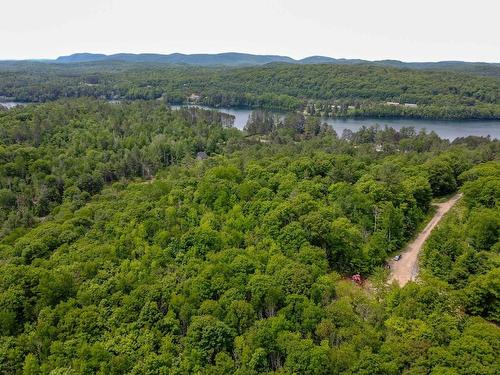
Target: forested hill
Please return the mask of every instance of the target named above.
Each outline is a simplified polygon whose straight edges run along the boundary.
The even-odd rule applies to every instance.
[[[310,114],[337,117],[393,117],[447,119],[500,119],[500,78],[476,76],[464,73],[403,69],[365,65],[340,65],[318,64],[307,65],[275,64],[254,67],[232,68],[182,66],[102,61],[78,64],[16,63],[0,63],[0,96],[11,97],[18,101],[41,102],[62,98],[88,96],[110,99],[162,99],[171,103],[186,103],[190,97],[195,103],[216,106],[238,106],[306,111]]]
[[[245,131],[231,128],[231,119],[216,112],[192,108],[173,110],[159,101],[116,103],[87,99],[70,99],[0,111],[0,374],[202,374],[225,375],[288,374],[327,375],[332,374],[369,375],[430,374],[497,375],[499,366],[500,321],[499,232],[500,169],[498,159],[499,142],[474,136],[449,142],[432,133],[373,127],[338,135],[316,117],[290,113],[282,119],[259,112],[253,114]],[[402,287],[385,285],[387,258],[396,254],[433,213],[432,201],[461,190],[464,200],[432,237],[424,251],[422,280]],[[349,279],[357,273],[371,282],[362,286]]]
[[[207,54],[183,54],[179,53],[167,54],[141,54],[121,53],[109,55],[88,53],[78,53],[66,56],[60,56],[54,61],[60,63],[73,63],[105,61],[139,62],[209,66],[223,65],[230,66],[242,66],[261,65],[271,63],[312,64],[338,64],[343,65],[366,64],[413,69],[461,71],[482,75],[488,75],[500,77],[500,63],[490,63],[455,61],[425,62],[404,62],[396,60],[383,60],[373,61],[358,59],[335,58],[324,56],[311,56],[301,59],[294,59],[286,56],[270,55],[260,55],[229,52],[231,53]]]
[[[141,62],[171,64],[181,64],[205,66],[213,65],[242,66],[261,65],[274,62],[283,62],[292,63],[297,61],[289,57],[274,55],[258,55],[239,53],[201,54],[187,54],[175,53],[167,55],[159,54],[140,54],[122,53],[109,55],[86,53],[80,53],[71,55],[58,57],[54,62],[61,63],[74,63],[104,61],[115,61],[141,63]]]

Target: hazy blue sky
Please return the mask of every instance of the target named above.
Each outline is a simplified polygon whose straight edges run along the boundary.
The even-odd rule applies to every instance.
[[[78,52],[114,53],[118,52],[193,53],[210,53],[231,51],[264,54],[280,54],[300,58],[311,55],[325,55],[335,57],[375,59],[389,58],[410,61],[460,60],[500,62],[500,0],[341,0],[174,0],[2,0],[0,30],[0,59],[47,58]]]

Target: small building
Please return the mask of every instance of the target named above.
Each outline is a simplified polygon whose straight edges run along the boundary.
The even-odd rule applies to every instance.
[[[196,94],[192,93],[188,98],[188,101],[191,102],[198,102],[200,100],[200,96]]]
[[[406,107],[413,108],[417,108],[418,106],[417,104],[413,103],[404,103],[405,108]]]

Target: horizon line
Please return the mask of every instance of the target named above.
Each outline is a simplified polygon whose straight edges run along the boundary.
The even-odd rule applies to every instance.
[[[157,52],[117,52],[113,53],[93,52],[76,52],[59,55],[55,57],[43,57],[21,58],[0,58],[0,61],[5,62],[21,62],[25,61],[40,62],[47,62],[56,61],[58,58],[82,54],[97,55],[103,55],[107,57],[123,54],[136,55],[155,55],[166,56],[178,54],[187,56],[196,55],[212,55],[235,54],[242,54],[256,56],[272,56],[288,58],[296,61],[300,61],[308,58],[315,57],[331,58],[337,60],[360,60],[368,62],[395,61],[405,63],[433,63],[456,62],[473,63],[496,64],[500,64],[500,62],[495,61],[473,60],[448,59],[440,60],[403,60],[396,58],[388,58],[372,59],[357,57],[333,57],[328,55],[316,54],[308,55],[301,58],[295,58],[287,55],[272,53],[257,53],[247,52],[225,51],[223,52],[196,52],[192,53],[178,52],[165,53]]]

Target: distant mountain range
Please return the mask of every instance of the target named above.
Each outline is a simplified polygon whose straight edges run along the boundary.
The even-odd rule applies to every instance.
[[[53,59],[26,60],[22,61],[10,60],[0,61],[0,66],[4,68],[8,66],[12,68],[25,64],[55,64],[73,66],[80,64],[91,64],[95,63],[101,66],[115,63],[122,64],[172,64],[192,66],[223,66],[234,67],[257,66],[279,63],[298,64],[322,64],[355,65],[363,64],[388,67],[424,70],[455,71],[500,78],[500,63],[469,62],[457,61],[425,62],[404,62],[396,60],[384,60],[372,61],[360,59],[353,59],[335,58],[324,56],[312,56],[301,59],[294,59],[288,56],[272,55],[260,55],[230,52],[215,54],[183,54],[179,53],[167,54],[160,54],[146,53],[142,54],[120,53],[111,55],[88,53],[78,53]]]
[[[60,63],[75,63],[105,61],[115,61],[141,63],[142,62],[175,64],[198,65],[206,66],[217,65],[227,65],[231,66],[252,65],[261,65],[271,63],[319,64],[373,64],[397,67],[428,68],[437,67],[445,68],[469,66],[495,66],[499,67],[500,63],[465,62],[461,61],[419,62],[404,62],[396,60],[385,60],[373,61],[358,59],[339,59],[323,56],[312,56],[297,60],[287,56],[273,55],[257,55],[253,54],[229,52],[230,53],[206,54],[183,54],[179,53],[165,54],[141,53],[143,54],[121,53],[109,55],[88,53],[77,53],[67,56],[60,56],[54,61]]]
[[[157,63],[176,64],[199,65],[205,66],[218,65],[229,65],[233,66],[250,65],[261,65],[274,62],[292,63],[297,62],[293,59],[285,56],[267,55],[256,55],[241,53],[200,54],[185,54],[175,53],[166,55],[164,54],[154,54],[146,53],[140,54],[122,53],[109,55],[86,53],[78,53],[70,55],[58,57],[54,62],[61,63],[75,63],[105,61],[114,61],[140,63]]]

